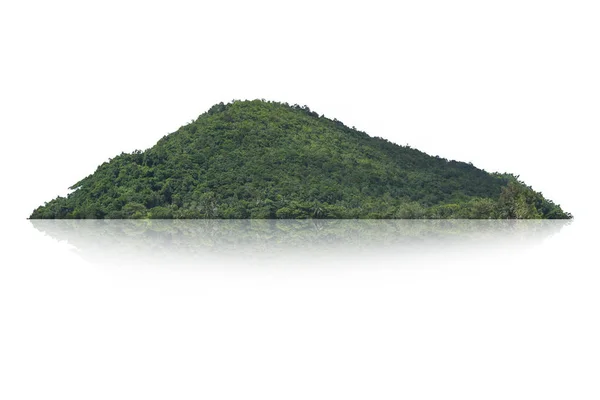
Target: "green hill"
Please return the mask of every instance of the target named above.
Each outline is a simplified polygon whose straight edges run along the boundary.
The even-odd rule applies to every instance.
[[[99,166],[95,172],[75,184],[67,197],[58,197],[33,211],[30,218],[571,218],[570,214],[510,174],[488,173],[469,164],[431,156],[408,146],[401,146],[346,126],[342,122],[320,116],[307,107],[255,100],[215,105],[193,122],[164,137],[148,150],[121,154]]]

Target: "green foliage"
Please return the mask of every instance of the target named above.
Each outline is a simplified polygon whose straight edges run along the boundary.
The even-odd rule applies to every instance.
[[[121,154],[99,166],[95,173],[74,184],[68,197],[59,197],[33,211],[31,218],[171,218],[184,219],[207,218],[496,218],[571,218],[559,207],[509,174],[490,174],[469,164],[430,156],[408,146],[400,146],[381,138],[370,137],[365,133],[315,113],[307,107],[255,100],[218,104],[189,124],[164,137],[148,150]]]

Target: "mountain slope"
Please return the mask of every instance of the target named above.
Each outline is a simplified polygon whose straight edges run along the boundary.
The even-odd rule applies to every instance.
[[[67,197],[59,197],[33,211],[31,218],[571,218],[562,209],[509,174],[490,174],[469,164],[430,156],[407,146],[399,146],[381,138],[376,138],[319,115],[305,107],[255,100],[215,105],[195,121],[164,137],[148,150],[122,154],[100,165],[94,173],[76,183]]]

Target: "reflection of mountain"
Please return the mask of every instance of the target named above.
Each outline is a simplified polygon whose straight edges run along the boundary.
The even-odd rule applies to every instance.
[[[109,263],[199,263],[207,259],[237,258],[280,259],[300,256],[304,258],[323,257],[354,257],[363,255],[400,255],[426,252],[465,251],[476,248],[491,251],[495,248],[505,250],[512,247],[527,246],[538,243],[561,230],[570,221],[546,220],[193,220],[30,220],[36,229],[59,241],[65,241],[74,246],[82,257],[92,262]]]

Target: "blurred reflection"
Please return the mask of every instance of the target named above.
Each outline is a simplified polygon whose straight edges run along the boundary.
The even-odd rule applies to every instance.
[[[31,220],[32,225],[38,230],[59,241],[68,241],[81,257],[93,263],[112,264],[156,264],[171,265],[178,264],[207,265],[226,260],[248,263],[283,262],[310,265],[311,261],[327,259],[344,260],[368,257],[369,262],[379,257],[440,256],[454,253],[495,252],[532,246],[557,233],[571,221],[525,220]]]

